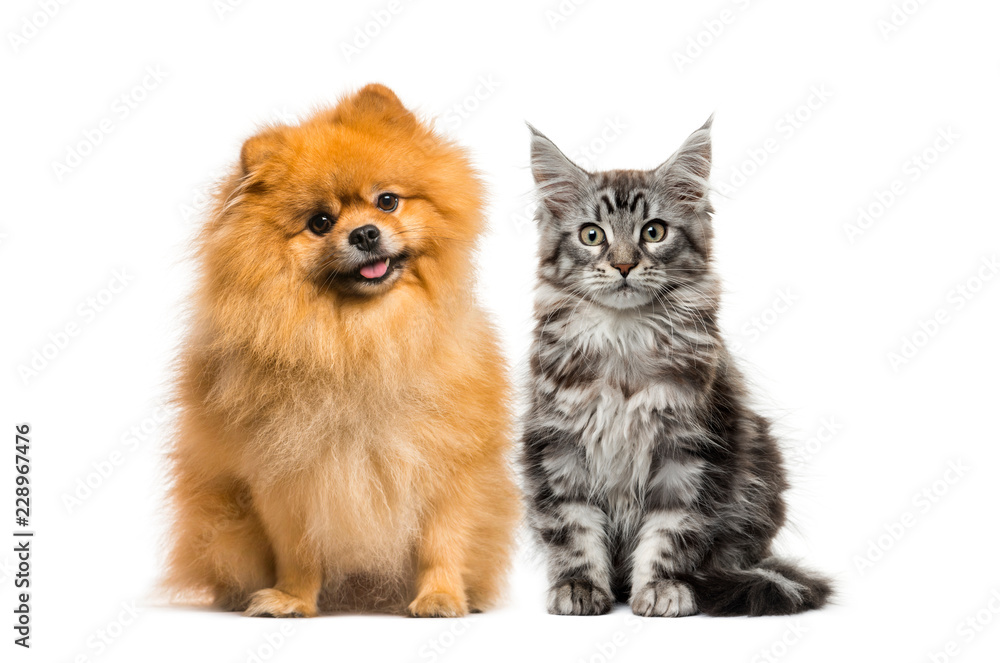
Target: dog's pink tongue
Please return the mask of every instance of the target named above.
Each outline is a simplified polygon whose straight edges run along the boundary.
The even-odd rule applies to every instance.
[[[388,267],[388,260],[383,260],[375,263],[363,266],[360,271],[361,275],[365,278],[370,279],[376,279],[380,278],[386,274]]]

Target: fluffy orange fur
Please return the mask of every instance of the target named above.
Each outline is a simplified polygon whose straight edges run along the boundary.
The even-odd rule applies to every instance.
[[[509,469],[510,433],[509,383],[494,328],[474,299],[475,243],[483,227],[483,187],[465,152],[425,126],[384,86],[371,85],[299,125],[271,127],[245,142],[239,163],[220,189],[214,209],[196,244],[201,275],[195,298],[192,331],[183,350],[176,393],[181,415],[171,455],[173,526],[167,583],[176,595],[210,597],[218,606],[252,615],[311,616],[328,605],[367,610],[404,605],[415,616],[456,616],[488,607],[498,598],[509,565],[519,498]],[[400,259],[383,283],[366,283],[358,274],[350,231],[374,223]],[[326,235],[310,231],[309,219],[321,211],[337,221]],[[385,191],[398,195],[398,207],[389,213],[377,207],[377,197]]]

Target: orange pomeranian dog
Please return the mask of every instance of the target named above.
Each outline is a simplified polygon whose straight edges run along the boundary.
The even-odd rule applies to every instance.
[[[474,300],[474,245],[483,226],[483,188],[465,153],[418,121],[387,87],[370,85],[300,125],[273,127],[246,141],[234,174],[224,183],[197,246],[202,275],[194,306],[193,329],[182,355],[177,397],[182,415],[171,457],[174,525],[167,583],[174,595],[210,597],[218,606],[256,616],[313,616],[321,609],[403,610],[415,616],[458,616],[487,607],[497,599],[509,564],[519,500],[506,460],[510,447],[508,382],[494,329]]]

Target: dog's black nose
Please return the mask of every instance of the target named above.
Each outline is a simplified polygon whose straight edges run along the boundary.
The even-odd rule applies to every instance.
[[[349,243],[364,251],[373,251],[379,242],[380,236],[380,231],[375,225],[370,224],[354,229],[349,235]]]

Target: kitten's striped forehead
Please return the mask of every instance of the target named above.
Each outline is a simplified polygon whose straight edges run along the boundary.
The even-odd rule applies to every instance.
[[[620,170],[597,173],[596,194],[607,213],[613,214],[642,212],[644,204],[648,210],[650,196],[654,195],[649,185],[648,174],[642,171]]]
[[[610,171],[598,174],[594,195],[596,199],[594,203],[595,215],[597,223],[619,221],[634,222],[648,218],[655,194],[649,185],[647,174],[641,171]]]

